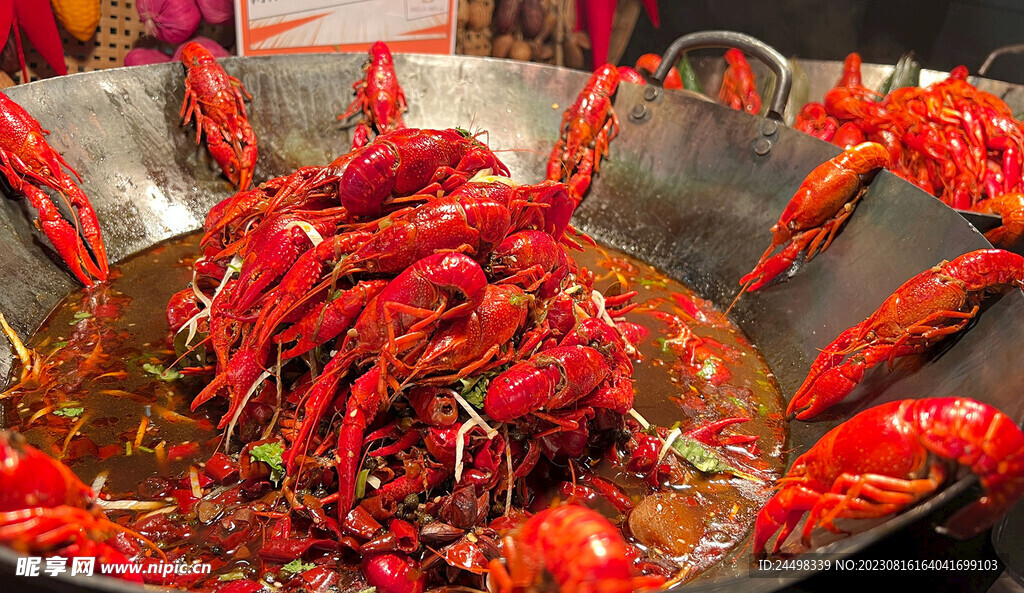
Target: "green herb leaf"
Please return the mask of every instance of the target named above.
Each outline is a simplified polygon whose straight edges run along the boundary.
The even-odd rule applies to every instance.
[[[73,321],[70,322],[69,325],[75,325],[82,321],[93,317],[93,314],[88,312],[80,311],[73,314]]]
[[[290,573],[294,574],[306,571],[315,567],[315,564],[311,563],[303,563],[300,559],[296,559],[284,565],[281,570]]]
[[[284,445],[278,442],[259,444],[250,450],[250,456],[252,461],[258,461],[266,463],[270,466],[271,470],[270,480],[277,485],[284,475],[285,471],[282,458],[284,450]]]
[[[53,412],[54,415],[63,417],[72,418],[80,416],[84,411],[84,407],[66,407],[57,410]]]
[[[206,362],[206,340],[207,334],[202,332],[195,332],[190,343],[189,338],[189,330],[186,326],[179,331],[174,337],[174,348],[176,357],[182,359],[182,366],[205,366]],[[143,354],[140,358],[149,358],[148,355]]]
[[[67,346],[69,343],[68,341],[59,341],[53,343],[54,350],[58,350],[63,348]]]
[[[173,369],[164,369],[163,365],[157,365],[146,363],[141,366],[146,372],[157,375],[160,380],[168,382],[180,379],[183,375],[179,372]]]
[[[710,356],[705,360],[701,369],[696,373],[698,377],[704,380],[709,381],[715,376],[718,371],[718,366],[725,363],[722,359],[712,356]]]
[[[672,442],[671,449],[701,472],[708,473],[717,473],[728,472],[745,479],[756,481],[762,481],[754,475],[739,469],[723,460],[717,452],[694,439],[682,434]]]
[[[703,94],[703,89],[698,78],[686,53],[683,53],[677,65],[677,68],[680,74],[684,89]]]
[[[483,410],[485,397],[489,383],[492,377],[485,374],[472,377],[460,379],[462,386],[460,393],[469,403],[479,410]]]
[[[163,365],[156,365],[149,363],[145,363],[141,366],[145,371],[152,374],[159,375],[163,373],[165,369],[164,369]]]
[[[518,307],[525,306],[529,301],[529,297],[525,294],[522,293],[518,294],[513,293],[509,298],[509,304],[514,307]]]

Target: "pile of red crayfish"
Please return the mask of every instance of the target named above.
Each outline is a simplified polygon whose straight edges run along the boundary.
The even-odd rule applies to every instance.
[[[912,83],[884,94],[867,88],[861,83],[861,59],[854,52],[845,59],[843,76],[825,95],[823,103],[807,103],[796,117],[795,128],[846,148],[867,140],[883,144],[890,154],[890,170],[955,208],[996,213],[1004,216],[1004,227],[988,237],[999,244],[1013,243],[1020,235],[1021,212],[1024,207],[1022,172],[1024,165],[1024,128],[1001,99],[968,83],[966,67],[953,68],[947,79],[923,88]]]
[[[451,482],[486,517],[480,496],[510,508],[518,478],[528,475],[541,456],[580,456],[592,425],[619,428],[632,405],[633,342],[643,335],[633,326],[612,320],[630,308],[632,293],[603,295],[593,290],[593,277],[567,254],[579,238],[567,223],[576,205],[564,183],[519,185],[506,177],[507,169],[487,147],[460,130],[402,129],[388,132],[325,167],[308,167],[227,199],[210,212],[192,287],[177,294],[167,310],[172,331],[187,333],[186,347],[208,343],[214,378],[193,402],[193,408],[224,397],[229,404],[220,421],[228,448],[241,437],[247,449],[268,442],[251,434],[283,435],[285,484],[295,491],[315,489],[336,472],[335,494],[314,504],[334,506],[338,518],[321,520],[337,529],[394,515],[407,498]],[[399,547],[379,543],[390,555],[369,556],[363,571],[371,585],[381,587],[383,576],[415,562],[403,552],[403,522],[394,518],[390,535]],[[453,564],[472,571],[483,569],[482,556]]]
[[[538,494],[535,467],[578,459],[592,446],[619,443],[654,481],[662,464],[657,450],[668,431],[642,436],[628,415],[634,402],[632,374],[645,328],[623,320],[636,291],[598,292],[592,274],[569,254],[591,240],[568,224],[618,127],[611,103],[620,75],[611,64],[598,70],[563,119],[562,137],[551,153],[546,182],[519,185],[491,149],[466,131],[405,128],[399,115],[406,108],[387,47],[377,43],[349,113],[364,112],[353,149],[328,165],[305,167],[223,200],[208,215],[191,285],[171,298],[166,314],[187,374],[213,374],[191,405],[218,414],[227,453],[241,449],[241,464],[222,454],[208,462],[206,475],[267,487],[265,464],[256,462],[269,446],[279,448],[279,466],[269,468],[291,506],[259,553],[270,561],[316,548],[356,550],[362,557],[362,578],[380,592],[417,591],[441,579],[482,588],[485,572],[494,591],[526,591],[553,575],[561,591],[629,591],[677,577],[679,566],[626,543],[617,527],[582,506],[563,506],[526,520],[523,511]],[[634,504],[621,488],[581,467],[561,495],[575,501],[602,500],[622,513]],[[681,434],[685,440],[715,446],[755,443],[756,435],[718,437],[722,430],[746,418],[732,418]],[[698,337],[680,344],[703,370],[714,356],[697,356]],[[548,524],[571,525],[575,535],[551,536]],[[291,526],[296,517],[311,517],[312,525]],[[560,560],[559,552],[574,557],[571,569]],[[720,367],[711,378],[720,383],[728,372]],[[446,492],[423,505],[420,495]]]

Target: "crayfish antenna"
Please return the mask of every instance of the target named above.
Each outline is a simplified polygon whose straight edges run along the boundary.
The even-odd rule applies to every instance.
[[[724,313],[727,318],[729,314],[738,302],[742,296],[748,289],[756,280],[756,278],[751,278],[746,284],[742,285],[741,289],[732,301]]]

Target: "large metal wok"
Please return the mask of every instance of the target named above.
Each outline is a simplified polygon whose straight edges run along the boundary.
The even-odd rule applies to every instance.
[[[806,173],[839,150],[786,127],[678,93],[622,84],[615,101],[622,128],[574,222],[595,238],[650,262],[724,306],[736,295],[738,277],[749,270],[769,241],[768,229]],[[177,63],[75,75],[10,89],[10,94],[51,130],[51,141],[80,172],[104,227],[111,260],[120,260],[158,242],[198,228],[208,209],[230,191],[191,131],[180,129],[178,111],[183,98],[182,69]],[[907,183],[883,171],[833,246],[786,282],[744,298],[733,314],[750,338],[761,348],[787,397],[799,386],[816,351],[843,329],[861,320],[897,286],[928,266],[990,244],[953,211]],[[561,113],[587,81],[586,73],[524,63],[450,57],[396,56],[396,66],[410,104],[409,126],[482,129],[518,179],[542,179],[547,154],[557,137]],[[870,373],[854,397],[820,422],[792,424],[789,441],[795,457],[845,416],[870,405],[898,398],[957,394],[993,403],[1018,420],[1024,418],[1018,369],[1024,365],[1024,295],[1016,290],[990,304],[972,329],[938,354]],[[254,97],[248,111],[261,145],[256,179],[285,174],[299,165],[324,164],[349,145],[348,133],[339,129],[334,117],[349,103],[349,84],[361,75],[362,55],[309,55],[224,60],[227,71],[243,80]],[[59,300],[76,286],[29,223],[32,217],[22,200],[1,198],[0,307],[20,334],[30,334]],[[936,511],[947,512],[957,492],[971,485],[965,480],[922,505],[870,531],[832,544],[830,551],[853,552],[880,541]],[[715,568],[690,586],[759,592],[784,586],[787,579],[748,579],[748,557]],[[139,590],[103,578],[64,580],[39,577],[18,581],[17,590]],[[0,548],[0,571],[13,574],[15,554]],[[12,356],[0,352],[0,372],[9,370]],[[926,529],[926,541],[946,541]],[[645,394],[639,394],[640,412],[645,412]]]

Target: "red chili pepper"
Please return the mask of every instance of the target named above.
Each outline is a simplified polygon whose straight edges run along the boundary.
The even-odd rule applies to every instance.
[[[661,445],[658,439],[646,434],[637,434],[634,436],[635,444],[632,449],[631,457],[627,463],[627,467],[630,471],[643,473],[647,473],[654,469]]]
[[[355,506],[346,516],[342,524],[342,529],[347,533],[366,539],[371,539],[382,527],[364,507],[360,506]]]
[[[168,459],[174,461],[181,460],[199,453],[200,447],[198,443],[193,441],[187,442],[171,446],[167,452]]]
[[[603,478],[595,476],[589,480],[591,486],[620,512],[625,512],[633,508],[634,504],[632,500],[617,486],[613,483]]]
[[[187,513],[198,500],[193,494],[191,489],[176,489],[171,492],[171,496],[175,498],[180,510]]]
[[[232,581],[221,586],[216,589],[216,593],[261,593],[264,589],[263,584],[247,579],[240,580]]]
[[[237,463],[229,457],[223,453],[218,451],[207,461],[205,468],[206,475],[223,485],[235,482],[239,475],[239,467]]]
[[[306,538],[291,538],[279,539],[266,542],[259,550],[259,556],[265,560],[276,562],[290,562],[306,554],[310,549],[315,548],[330,551],[338,550],[338,542],[328,539]]]

